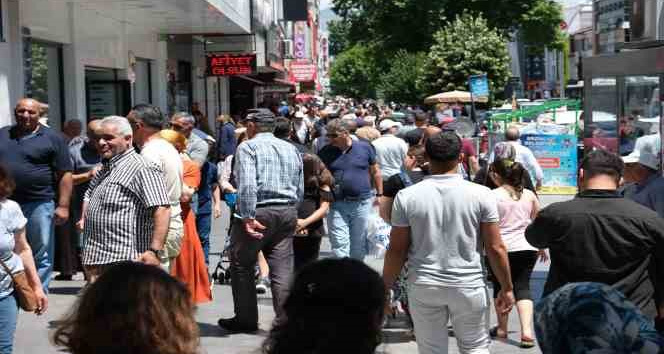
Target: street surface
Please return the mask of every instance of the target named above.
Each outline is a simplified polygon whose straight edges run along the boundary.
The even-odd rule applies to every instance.
[[[201,344],[201,353],[221,353],[225,354],[258,353],[261,345],[268,333],[273,316],[272,304],[270,294],[259,296],[259,306],[260,332],[254,335],[240,334],[229,334],[217,326],[217,320],[221,317],[233,317],[233,305],[230,285],[214,285],[214,302],[202,305],[198,308],[196,318],[200,328]],[[48,312],[39,318],[32,314],[20,313],[19,318],[14,353],[19,354],[58,354],[58,349],[52,345],[50,339],[53,324],[67,312],[76,299],[76,295],[83,285],[82,274],[79,273],[75,278],[80,280],[66,282],[60,281],[51,281],[50,303]],[[384,332],[384,341],[377,351],[381,353],[417,353],[417,347],[414,339],[409,336],[406,330],[397,318]],[[508,353],[539,353],[538,349],[522,349],[518,347],[520,338],[518,317],[514,309],[510,317],[509,338],[506,342],[493,341],[491,352],[499,354]],[[211,272],[218,261],[227,227],[226,220],[214,220],[211,244],[213,255],[211,259]],[[546,278],[548,264],[537,263],[532,277],[531,286],[535,300],[539,298]],[[544,205],[570,198],[565,196],[543,196],[542,201]],[[329,256],[329,243],[325,238],[321,257]],[[455,340],[450,337],[450,353],[458,353]],[[382,265],[382,260],[366,260],[372,266],[378,268]],[[490,323],[495,324],[495,316],[492,310]]]

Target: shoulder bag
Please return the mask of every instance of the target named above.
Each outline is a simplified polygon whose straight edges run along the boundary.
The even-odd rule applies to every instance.
[[[28,281],[25,271],[20,271],[13,274],[4,261],[0,260],[0,264],[11,278],[13,283],[14,293],[20,308],[26,311],[31,312],[35,311],[38,307],[38,300],[33,290]]]

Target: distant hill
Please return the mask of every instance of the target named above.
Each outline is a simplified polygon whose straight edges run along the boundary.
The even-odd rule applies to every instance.
[[[321,9],[320,12],[320,23],[321,31],[326,32],[327,32],[327,23],[330,21],[335,20],[339,18],[330,7],[327,9]]]

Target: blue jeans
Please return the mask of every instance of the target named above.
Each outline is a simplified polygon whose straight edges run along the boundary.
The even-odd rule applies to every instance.
[[[212,215],[208,213],[196,215],[196,225],[198,234],[204,254],[205,258],[205,263],[209,264],[210,237]]]
[[[12,294],[0,299],[0,354],[11,354],[12,352],[18,313],[18,307],[14,296]]]
[[[24,215],[27,219],[26,234],[28,242],[31,246],[36,267],[45,292],[48,292],[48,287],[53,269],[54,253],[54,210],[55,206],[53,201],[30,202],[22,204],[21,208]]]
[[[373,204],[373,197],[356,201],[335,201],[331,206],[327,219],[331,246],[335,256],[339,258],[348,257],[360,260],[363,260],[367,253],[368,246],[367,235],[368,220]]]

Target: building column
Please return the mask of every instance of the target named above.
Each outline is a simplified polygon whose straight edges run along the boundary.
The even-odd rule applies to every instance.
[[[5,42],[0,42],[0,127],[13,124],[13,109],[16,102],[23,97],[24,88],[23,77],[23,44],[22,36],[20,31],[19,14],[20,5],[18,0],[0,0],[2,2]]]
[[[167,70],[168,52],[168,46],[166,40],[160,40],[157,45],[158,47],[158,55],[151,66],[152,90],[152,100],[153,104],[161,109],[164,113],[168,112],[167,96],[168,84]]]

